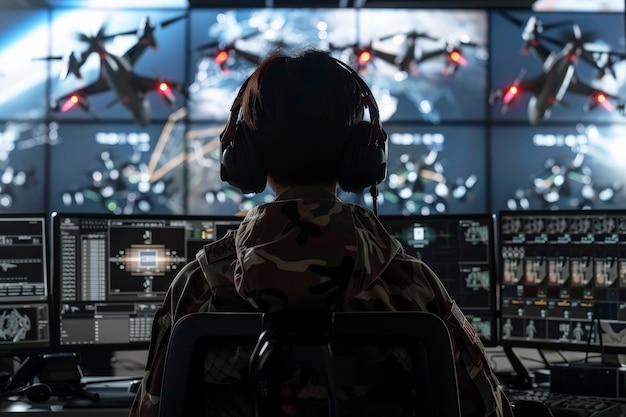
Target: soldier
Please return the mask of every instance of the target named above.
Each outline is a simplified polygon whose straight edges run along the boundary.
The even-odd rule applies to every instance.
[[[455,352],[461,407],[464,416],[509,416],[513,413],[486,359],[484,348],[475,331],[432,270],[421,261],[404,253],[401,244],[384,229],[373,212],[360,206],[341,202],[336,195],[338,186],[350,193],[369,189],[376,202],[376,187],[386,176],[385,133],[380,122],[376,102],[365,82],[349,67],[322,51],[308,49],[294,55],[272,54],[261,63],[241,88],[231,110],[231,116],[221,136],[223,149],[221,178],[246,193],[263,191],[267,183],[276,194],[275,200],[250,209],[237,231],[229,232],[223,239],[207,245],[176,277],[154,322],[155,327],[145,375],[130,413],[132,417],[156,417],[165,352],[173,324],[185,314],[198,311],[252,311],[277,312],[290,307],[342,311],[365,310],[418,310],[436,313],[449,325]]]

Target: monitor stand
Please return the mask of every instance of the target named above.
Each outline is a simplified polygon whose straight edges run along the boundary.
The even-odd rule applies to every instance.
[[[537,388],[534,374],[526,366],[511,346],[504,346],[503,349],[513,369],[513,377],[511,383],[511,388],[524,390]]]
[[[35,380],[50,387],[51,394],[62,399],[76,395],[96,401],[98,400],[98,395],[87,391],[82,387],[81,382],[83,375],[80,365],[80,356],[76,353],[55,353],[51,354],[40,354],[28,356],[16,370],[10,378],[9,389],[17,389],[29,385]]]

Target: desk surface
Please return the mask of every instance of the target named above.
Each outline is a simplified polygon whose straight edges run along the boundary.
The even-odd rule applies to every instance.
[[[98,378],[93,378],[85,388],[88,392],[98,393],[101,401],[95,402],[79,395],[67,401],[62,401],[53,396],[50,400],[40,403],[32,403],[24,397],[15,397],[2,401],[0,408],[0,415],[7,415],[7,413],[20,413],[20,417],[34,415],[40,416],[44,413],[54,413],[54,416],[82,416],[89,414],[95,417],[127,417],[135,394],[128,391],[130,383],[128,378],[121,378],[117,381],[109,379],[104,382],[97,382]]]
[[[8,413],[20,413],[20,416],[40,416],[44,413],[54,413],[54,415],[59,417],[68,416],[76,417],[77,416],[83,416],[87,413],[96,417],[127,417],[129,410],[122,408],[100,408],[86,409],[82,408],[68,409],[61,403],[50,403],[34,404],[22,401],[5,401],[0,408],[0,415],[5,415]]]

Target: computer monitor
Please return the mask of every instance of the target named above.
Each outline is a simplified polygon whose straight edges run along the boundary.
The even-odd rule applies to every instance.
[[[497,322],[496,243],[495,225],[495,214],[482,214],[413,216],[378,216],[381,222],[390,234],[399,240],[407,253],[424,261],[439,277],[450,295],[459,306],[473,326],[485,346],[496,346],[498,341]]]
[[[626,210],[560,210],[534,211],[503,211],[499,213],[501,301],[501,345],[506,346],[540,348],[579,351],[626,353]]]
[[[10,356],[48,350],[50,346],[50,336],[51,294],[49,290],[47,252],[47,225],[46,216],[42,214],[0,214],[0,353],[5,352]]]
[[[59,351],[79,352],[92,349],[124,350],[148,349],[150,340],[153,316],[163,301],[168,287],[178,272],[208,243],[223,237],[228,230],[237,228],[242,218],[225,216],[128,215],[59,213],[52,213],[52,284],[55,290],[54,342]]]

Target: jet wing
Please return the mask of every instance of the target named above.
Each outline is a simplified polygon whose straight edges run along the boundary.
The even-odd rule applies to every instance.
[[[545,82],[545,75],[540,75],[540,76],[523,79],[519,81],[518,86],[522,92],[529,93],[534,95],[539,94]]]
[[[184,87],[182,84],[175,81],[161,78],[152,78],[134,74],[132,82],[136,90],[144,93],[151,90],[158,91],[163,91],[163,82],[170,88],[177,91],[184,93]]]
[[[603,91],[581,82],[574,79],[570,84],[567,91],[578,94],[588,96],[593,96],[599,94],[601,94],[607,97],[613,98],[619,100],[618,97]]]
[[[174,90],[179,92],[186,98],[188,98],[187,90],[183,85],[175,81],[158,78],[150,78],[134,74],[132,81],[135,90],[144,93],[150,91],[157,91],[167,103],[171,105],[176,101],[176,97],[173,92]]]
[[[386,52],[376,49],[377,50],[373,50],[373,52],[374,56],[379,58],[388,63],[395,65],[399,64],[399,59],[401,58],[397,55]]]
[[[105,79],[101,78],[100,79],[88,85],[61,96],[57,98],[53,106],[54,111],[66,112],[77,104],[85,110],[89,112],[90,108],[89,104],[87,100],[87,96],[111,90]]]
[[[502,109],[504,113],[512,103],[518,99],[520,95],[524,94],[537,95],[543,87],[545,83],[545,75],[542,74],[538,76],[525,79],[521,79],[518,77],[515,81],[504,88],[501,88],[492,92],[489,97],[489,103],[493,105],[497,100],[502,100],[503,104]]]
[[[81,88],[77,89],[58,98],[57,97],[57,102],[65,100],[73,96],[78,95],[84,97],[95,94],[103,92],[108,91],[110,88],[108,84],[104,78],[100,78],[100,79],[88,85]]]
[[[590,99],[584,110],[588,111],[594,109],[600,104],[608,110],[611,111],[615,108],[609,103],[609,99],[616,101],[617,110],[622,114],[626,111],[625,104],[623,99],[615,95],[593,87],[577,80],[573,80],[570,84],[567,91],[573,93],[586,96]]]
[[[436,49],[426,52],[424,52],[419,58],[418,62],[423,62],[445,54],[445,49]]]

